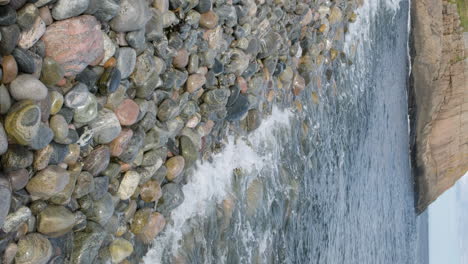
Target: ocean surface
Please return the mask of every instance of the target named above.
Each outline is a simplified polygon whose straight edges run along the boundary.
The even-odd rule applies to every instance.
[[[319,68],[311,73],[312,83],[302,94],[303,112],[285,108],[280,101],[260,127],[246,138],[230,138],[224,150],[213,157],[213,161],[202,163],[184,188],[185,202],[173,211],[171,220],[144,259],[145,263],[356,263],[427,263],[427,215],[417,218],[414,208],[413,182],[410,163],[407,100],[408,72],[408,1],[371,0],[358,10],[358,21],[351,25],[342,48],[353,61],[352,65],[337,62]],[[333,73],[333,78],[326,80],[327,71]],[[312,92],[318,97],[318,101],[313,99]]]

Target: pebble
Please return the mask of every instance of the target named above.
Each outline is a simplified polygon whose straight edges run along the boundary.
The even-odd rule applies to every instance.
[[[113,112],[107,108],[103,108],[99,113],[97,117],[94,121],[90,123],[90,127],[93,132],[93,138],[96,143],[101,144],[108,144],[113,140],[120,134],[121,130],[120,122],[118,116]]]
[[[167,183],[169,184],[165,184],[162,188],[162,196],[158,203],[157,207],[159,212],[160,212],[164,215],[166,215],[175,208],[179,206],[184,200],[184,193],[183,193],[180,185],[175,183]]]
[[[186,49],[180,49],[177,53],[175,57],[173,59],[173,63],[174,67],[181,69],[184,69],[188,64],[189,58],[189,54]]]
[[[43,210],[43,211],[39,213],[38,218],[37,227],[37,231],[49,237],[59,237],[63,235],[72,230],[75,223],[75,215],[68,209],[63,206],[58,206],[50,205]]]
[[[86,171],[81,171],[77,178],[77,179],[73,193],[73,197],[77,199],[78,199],[88,194],[94,190],[94,178],[92,174]]]
[[[0,123],[0,155],[2,155],[7,152],[8,148],[8,141],[7,136],[2,123]]]
[[[78,83],[65,95],[64,100],[64,102],[65,106],[70,108],[72,109],[76,109],[84,107],[87,103],[89,95],[88,89],[86,85],[82,83]]]
[[[24,100],[17,103],[11,108],[6,117],[5,122],[5,129],[8,134],[16,140],[19,144],[26,145],[30,144],[36,136],[39,130],[40,124],[41,111],[38,105],[37,105],[32,101],[28,100]]]
[[[6,114],[9,110],[11,106],[12,102],[11,101],[10,95],[7,88],[2,84],[0,84],[0,114]]]
[[[18,249],[18,248],[17,244],[13,243],[11,243],[6,247],[2,260],[3,260],[3,264],[12,264],[17,253]]]
[[[104,66],[105,63],[115,54],[116,50],[116,46],[112,40],[111,40],[107,34],[103,33],[103,37],[104,53],[100,66]]]
[[[218,24],[219,17],[218,16],[216,13],[210,10],[211,11],[206,12],[201,14],[200,20],[199,22],[201,26],[207,29],[214,29]]]
[[[98,83],[99,88],[99,92],[104,95],[107,95],[115,92],[119,86],[121,79],[121,74],[117,67],[110,67],[105,70],[100,79]]]
[[[89,94],[87,95],[85,103],[81,106],[74,109],[74,113],[73,120],[76,122],[84,124],[93,121],[98,115],[98,106],[96,98],[93,94]]]
[[[1,204],[0,202],[0,226],[2,226],[3,227],[5,220],[8,214],[10,209],[11,199],[11,189],[10,184],[7,178],[3,177],[0,177],[0,198],[2,202]]]
[[[106,169],[109,164],[110,160],[110,151],[108,146],[102,145],[95,149],[88,155],[84,161],[84,163],[83,170],[87,171],[93,175],[93,176],[97,176]]]
[[[2,66],[3,72],[2,79],[2,83],[7,84],[11,83],[16,77],[18,73],[18,67],[16,61],[14,57],[10,55],[3,57]]]
[[[107,192],[106,191],[101,199],[95,200],[93,206],[92,211],[87,214],[88,219],[96,222],[102,226],[105,226],[107,223],[111,218],[114,212],[114,205],[113,198],[111,194]],[[108,186],[108,181],[107,184]]]
[[[140,51],[144,50],[146,47],[145,30],[144,28],[139,30],[126,33],[126,38],[125,38],[128,44],[128,45],[137,50]]]
[[[185,164],[185,159],[181,156],[176,156],[169,159],[168,160],[165,165],[167,169],[167,173],[166,178],[167,180],[172,181],[176,178],[183,172]]]
[[[190,93],[194,93],[200,89],[206,82],[206,79],[204,75],[200,74],[193,74],[189,76],[186,83],[186,91]]]
[[[61,140],[65,139],[68,135],[68,125],[65,119],[62,115],[55,115],[49,120],[49,125],[52,130],[54,134],[54,140]]]
[[[151,14],[149,9],[145,0],[120,0],[120,9],[117,15],[109,23],[112,29],[117,32],[125,32],[138,30],[144,27],[147,22],[151,19]]]
[[[31,100],[39,101],[45,99],[48,94],[48,90],[46,86],[36,78],[34,76],[27,74],[21,74],[15,79],[11,82],[10,87],[10,95],[17,101],[30,99]]]
[[[19,41],[18,46],[24,49],[29,49],[35,45],[44,34],[46,30],[46,24],[42,19],[41,17],[37,17],[34,23],[30,29],[26,31],[22,31],[20,37]]]
[[[74,235],[73,242],[73,250],[70,257],[71,263],[82,264],[92,263],[98,254],[100,248],[106,236],[104,229],[98,224],[89,221],[85,231],[78,232]]]
[[[47,26],[51,25],[53,22],[53,20],[49,7],[45,6],[47,7],[43,7],[39,8],[39,15],[43,21],[46,25]]]
[[[54,165],[47,166],[47,168],[36,173],[27,184],[26,188],[33,198],[40,199],[48,199],[54,195],[60,192],[64,189],[66,185],[69,181],[70,174],[64,169],[58,166]]]
[[[140,175],[138,172],[134,171],[129,171],[125,173],[121,182],[117,193],[120,199],[122,200],[126,200],[130,198],[133,194],[137,188],[140,180]]]
[[[90,0],[89,3],[88,8],[85,12],[86,14],[90,14],[95,16],[98,20],[105,22],[109,21],[110,20],[118,14],[120,8],[119,6],[119,2],[118,2],[114,0]]]
[[[134,102],[134,101],[130,99],[126,99],[115,109],[115,113],[119,121],[122,126],[129,126],[134,124],[137,120],[138,116],[140,112],[139,105]]]
[[[140,187],[140,196],[142,200],[148,203],[158,201],[159,199],[162,195],[161,188],[159,182],[155,180],[149,180]]]
[[[181,136],[179,140],[180,144],[181,155],[184,157],[186,167],[190,167],[191,166],[195,163],[198,158],[198,153],[197,149],[195,145],[189,137],[185,136]]]
[[[50,114],[53,115],[57,114],[61,109],[63,105],[64,101],[64,98],[62,94],[57,91],[51,91],[49,92],[50,102]]]
[[[35,58],[37,55],[33,53],[28,50],[25,50],[21,48],[15,48],[12,53],[17,63],[19,71],[25,73],[32,74],[36,72],[36,67]]]
[[[0,42],[0,54],[3,56],[10,55],[11,53],[15,48],[19,40],[20,36],[20,29],[18,25],[14,24],[9,26],[0,27],[0,33],[1,37]]]
[[[62,65],[65,71],[65,76],[71,76],[76,75],[83,71],[87,66],[93,63],[98,63],[104,55],[104,42],[100,24],[93,16],[85,15],[56,22],[47,27],[46,32],[42,38],[46,49],[46,55],[52,58],[61,65]]]
[[[65,72],[62,66],[53,59],[50,57],[45,57],[43,61],[41,76],[40,80],[46,85],[51,86],[56,84],[61,80],[62,80],[65,75]]]
[[[38,233],[30,233],[18,241],[18,251],[15,258],[15,263],[20,264],[46,264],[51,259],[53,252],[53,248],[50,242],[47,238],[42,235]]]
[[[29,30],[33,26],[35,22],[37,17],[39,17],[39,11],[35,5],[33,4],[26,4],[26,5],[17,11],[17,23],[22,30],[25,31]]]
[[[198,12],[203,13],[205,13],[212,9],[212,0],[200,0],[198,4],[195,8]]]
[[[131,255],[134,249],[132,243],[122,238],[117,238],[117,239],[113,241],[109,247],[109,249],[112,259],[113,263],[120,263],[129,256]]]
[[[17,16],[16,12],[12,7],[8,5],[3,5],[5,6],[0,6],[0,26],[8,26],[13,24],[16,22]]]
[[[159,213],[152,212],[152,210],[148,208],[144,208],[137,211],[134,216],[132,222],[131,226],[131,230],[143,243],[147,244],[151,243],[154,238],[158,233],[162,231],[166,223],[164,217]]]
[[[125,47],[120,49],[119,50],[119,55],[117,59],[117,67],[121,74],[121,79],[126,79],[131,75],[135,68],[136,62],[136,51],[132,48]]]
[[[2,228],[3,231],[8,233],[14,231],[18,230],[19,226],[29,220],[32,216],[31,211],[28,207],[23,206],[16,210],[16,211],[9,214],[5,220],[5,221]]]
[[[58,0],[56,4],[54,6],[52,10],[52,17],[56,20],[63,20],[68,18],[75,17],[83,13],[87,10],[89,4],[89,0]]]
[[[163,101],[159,107],[157,116],[159,120],[163,121],[163,122],[173,118],[177,115],[178,111],[179,112],[177,104],[172,100],[171,99],[167,99]]]
[[[6,172],[6,176],[7,176],[10,182],[12,190],[14,191],[18,191],[24,188],[28,182],[29,180],[29,172],[25,169],[19,169],[12,171]]]
[[[115,157],[116,157],[120,156],[127,147],[133,135],[133,130],[132,130],[128,128],[124,128],[117,137],[110,143],[110,147],[111,155]]]

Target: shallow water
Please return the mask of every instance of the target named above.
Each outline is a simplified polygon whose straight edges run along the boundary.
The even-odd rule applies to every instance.
[[[311,74],[313,84],[305,90],[301,99],[304,111],[284,110],[280,101],[268,119],[246,139],[230,139],[222,153],[216,155],[211,163],[198,164],[198,169],[183,189],[186,201],[172,213],[172,218],[162,235],[158,236],[151,250],[143,260],[147,263],[418,263],[418,236],[409,155],[407,101],[408,64],[407,59],[408,1],[369,1],[359,12],[359,20],[351,27],[342,48],[350,55],[355,51],[352,65],[336,62],[331,65],[321,67]],[[326,70],[333,70],[333,79],[326,81]],[[319,101],[314,103],[312,92],[318,95]]]

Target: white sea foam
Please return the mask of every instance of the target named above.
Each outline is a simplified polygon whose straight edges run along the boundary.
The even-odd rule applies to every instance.
[[[179,248],[179,242],[183,236],[184,226],[188,220],[194,217],[205,215],[207,208],[211,208],[213,203],[220,203],[230,192],[232,176],[232,171],[237,168],[242,168],[247,171],[252,170],[260,170],[268,160],[268,156],[262,155],[255,151],[255,146],[263,145],[267,141],[274,140],[273,134],[276,128],[288,125],[291,114],[290,112],[284,112],[274,109],[271,116],[264,121],[258,129],[249,136],[250,145],[241,140],[236,141],[230,137],[225,148],[221,153],[214,155],[212,162],[198,163],[196,173],[189,179],[191,179],[183,188],[185,199],[183,203],[173,211],[171,217],[172,223],[166,226],[164,233],[156,238],[151,249],[144,258],[144,263],[150,264],[162,262],[163,252],[168,245],[173,253]]]

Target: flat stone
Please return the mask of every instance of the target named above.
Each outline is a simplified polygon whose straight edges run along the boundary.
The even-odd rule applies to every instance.
[[[120,8],[119,3],[118,1],[114,0],[90,0],[89,3],[88,8],[85,12],[86,14],[90,14],[95,16],[98,20],[105,22],[109,21],[118,14]]]
[[[53,23],[47,28],[46,32],[42,38],[46,48],[46,55],[53,58],[57,62],[62,65],[65,71],[65,76],[70,76],[79,74],[87,66],[94,63],[98,63],[104,57],[104,43],[100,23],[92,16],[84,15]]]
[[[121,0],[119,13],[109,23],[112,29],[117,32],[125,32],[138,30],[144,27],[147,22],[151,19],[151,14],[147,5],[146,1],[142,0]]]
[[[18,25],[14,24],[9,26],[0,27],[0,35],[2,36],[0,42],[0,54],[3,56],[10,55],[16,46],[19,40],[20,36],[20,29]]]
[[[46,25],[44,21],[40,18],[42,17],[37,17],[36,20],[33,25],[29,30],[21,32],[20,37],[18,44],[18,46],[24,49],[29,49],[34,46],[45,33],[46,29]]]
[[[26,100],[28,99],[38,101],[45,99],[47,97],[48,91],[47,87],[35,77],[31,75],[27,74],[20,74],[10,85],[10,93],[12,97],[16,100]]]
[[[9,110],[11,106],[12,103],[10,95],[7,88],[2,84],[0,86],[0,114],[6,114]]]
[[[117,193],[120,199],[122,200],[126,200],[130,198],[133,194],[138,186],[140,179],[140,175],[138,172],[134,171],[130,171],[126,172],[121,182]]]
[[[99,113],[97,118],[89,125],[94,134],[93,137],[95,142],[99,144],[105,144],[109,143],[117,137],[121,131],[120,123],[118,117],[110,110],[104,107]]]
[[[75,215],[69,210],[63,206],[56,206],[50,205],[44,209],[38,216],[37,231],[49,237],[58,237],[63,235],[72,230],[75,223]]]
[[[117,67],[121,73],[121,77],[122,79],[126,79],[131,75],[135,68],[136,62],[136,51],[132,48],[125,47],[119,49],[119,54],[117,60]]]
[[[26,187],[27,190],[33,197],[43,199],[47,199],[60,192],[64,189],[69,180],[70,175],[66,170],[62,168],[55,165],[50,165],[45,169],[37,173],[29,182]]]
[[[17,76],[18,72],[18,67],[16,61],[14,57],[10,55],[3,57],[2,65],[3,73],[2,79],[2,83],[7,84],[11,83]]]
[[[140,112],[139,105],[134,102],[134,101],[130,99],[126,99],[115,109],[115,113],[119,121],[122,126],[128,126],[132,125],[136,122]]]
[[[102,145],[94,150],[88,155],[84,161],[84,163],[83,170],[87,171],[93,175],[94,176],[96,176],[106,169],[109,164],[110,160],[110,154],[109,147]]]
[[[89,4],[89,0],[58,0],[56,4],[54,6],[52,10],[52,15],[55,20],[63,20],[69,18],[78,16],[85,12],[87,9]]]
[[[5,6],[0,6],[0,26],[8,26],[13,24],[16,22],[17,16],[16,12],[12,7],[8,5],[3,5]]]
[[[19,240],[18,245],[18,251],[15,258],[15,263],[20,264],[46,264],[50,260],[52,256],[53,250],[52,246],[49,240],[42,235],[38,233],[30,233],[24,237]]]

